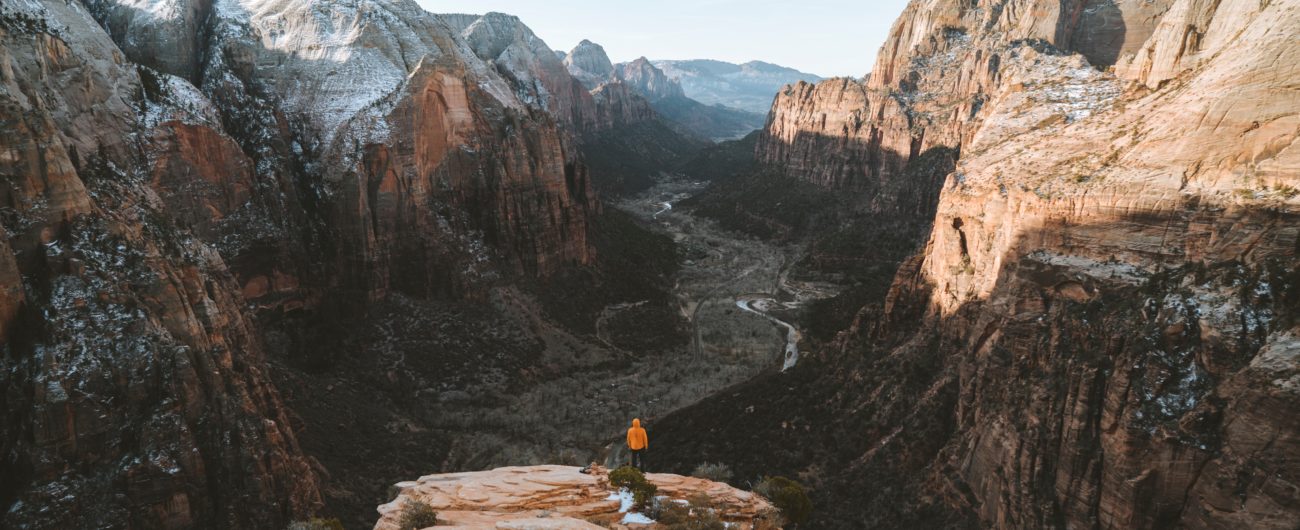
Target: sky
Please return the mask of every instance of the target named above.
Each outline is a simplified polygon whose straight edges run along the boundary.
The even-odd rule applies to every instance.
[[[629,61],[644,55],[651,59],[714,59],[738,63],[759,59],[823,76],[846,76],[859,77],[869,72],[895,18],[899,15],[908,0],[438,0],[416,0],[424,9],[437,13],[483,13],[495,11],[516,15],[552,48],[568,51],[584,38],[602,45],[615,63]]]

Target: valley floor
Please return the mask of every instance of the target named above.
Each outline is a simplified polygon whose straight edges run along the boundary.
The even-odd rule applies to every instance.
[[[666,329],[644,309],[654,300],[619,300],[595,314],[592,334],[561,325],[535,292],[512,287],[494,290],[487,304],[460,304],[396,297],[365,322],[366,331],[340,345],[333,367],[317,371],[279,365],[276,383],[305,426],[299,438],[306,452],[321,461],[327,510],[353,524],[374,524],[376,505],[387,501],[391,483],[430,473],[487,469],[507,465],[604,463],[612,466],[624,460],[620,435],[632,417],[641,417],[654,437],[655,419],[793,361],[798,331],[783,322],[796,322],[801,302],[834,294],[834,285],[791,285],[785,274],[802,250],[794,245],[781,246],[717,227],[716,223],[664,205],[702,190],[704,183],[675,178],[614,206],[649,228],[673,238],[680,267],[672,280],[671,301],[679,317],[678,329]],[[639,346],[627,336],[659,334],[665,343]]]

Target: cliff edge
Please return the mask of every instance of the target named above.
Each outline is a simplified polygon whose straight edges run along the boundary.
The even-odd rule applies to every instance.
[[[374,530],[397,530],[404,505],[409,502],[425,503],[438,512],[438,524],[468,529],[533,529],[664,528],[661,524],[633,511],[630,494],[620,494],[610,483],[606,470],[597,465],[586,469],[570,466],[540,465],[501,468],[485,471],[430,475],[394,485],[399,492],[393,501],[378,507],[381,516]],[[658,500],[663,506],[670,503],[698,505],[700,495],[707,496],[712,511],[731,528],[740,530],[761,527],[764,517],[774,512],[771,504],[761,496],[705,479],[662,473],[648,473],[645,478],[658,487]]]

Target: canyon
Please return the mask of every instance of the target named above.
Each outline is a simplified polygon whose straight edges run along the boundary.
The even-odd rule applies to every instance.
[[[514,15],[430,14],[410,0],[17,0],[0,3],[0,410],[0,527],[280,528],[314,516],[338,518],[347,528],[394,528],[403,499],[434,501],[448,521],[487,527],[603,527],[626,524],[599,477],[576,471],[625,461],[619,430],[634,416],[650,426],[652,479],[672,498],[705,491],[735,523],[755,525],[768,501],[743,489],[770,475],[792,476],[810,489],[814,528],[1293,528],[1300,515],[1300,307],[1300,0],[912,0],[894,25],[867,77],[823,79],[767,64],[637,60],[617,65],[591,40],[559,53]],[[733,470],[729,484],[683,476],[718,461]],[[776,89],[772,79],[808,77]]]

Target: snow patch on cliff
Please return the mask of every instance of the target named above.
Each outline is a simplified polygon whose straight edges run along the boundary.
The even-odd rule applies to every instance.
[[[1044,250],[1040,250],[1027,254],[1027,258],[1049,265],[1063,267],[1099,280],[1115,280],[1134,285],[1138,285],[1147,280],[1149,272],[1132,264],[1115,260],[1101,261],[1081,255],[1055,253]]]
[[[147,70],[157,81],[157,93],[147,100],[143,120],[143,125],[150,128],[155,127],[166,121],[179,121],[183,123],[195,125],[206,125],[221,131],[219,112],[200,90],[184,79],[170,74]]]
[[[147,14],[154,19],[158,21],[174,21],[181,17],[182,6],[180,0],[115,0],[121,5],[132,8],[143,14]]]

